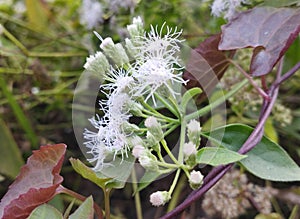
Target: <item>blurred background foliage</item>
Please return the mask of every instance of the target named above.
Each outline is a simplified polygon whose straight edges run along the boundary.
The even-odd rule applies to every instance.
[[[212,1],[206,0],[104,0],[99,0],[94,15],[92,8],[84,7],[84,0],[0,0],[0,148],[1,153],[0,166],[0,173],[1,177],[0,192],[1,196],[7,191],[7,187],[18,173],[21,166],[30,154],[32,149],[37,149],[40,145],[63,142],[68,145],[68,157],[83,157],[74,137],[72,129],[72,99],[76,83],[82,72],[86,57],[98,50],[100,41],[92,32],[96,31],[103,37],[111,36],[116,41],[121,41],[127,36],[126,25],[130,23],[135,16],[141,16],[145,23],[145,27],[149,28],[150,24],[161,26],[166,20],[168,25],[183,29],[183,36],[191,47],[195,47],[208,36],[220,32],[220,26],[225,23],[224,19],[211,16],[210,7]],[[268,135],[283,146],[299,164],[300,150],[299,144],[300,140],[300,75],[299,73],[282,86],[279,101],[284,107],[290,109],[290,113],[293,119],[290,124],[283,125],[271,118],[266,128]],[[255,126],[257,112],[248,111],[244,106],[250,100],[239,100],[239,105],[229,104],[228,118],[230,122],[242,122]],[[87,195],[95,189],[91,183],[84,181],[72,171],[71,165],[67,161],[62,171],[65,176],[65,183],[68,187]],[[285,58],[284,73],[300,60],[300,42],[298,37],[287,53]],[[243,55],[236,54],[238,62],[244,63]],[[130,198],[131,194],[125,189],[123,196]],[[101,199],[101,194],[97,195],[96,201]],[[240,74],[236,70],[232,69],[233,74]],[[273,117],[279,116],[282,111],[277,114],[273,113]],[[61,200],[59,200],[57,205],[61,209]]]

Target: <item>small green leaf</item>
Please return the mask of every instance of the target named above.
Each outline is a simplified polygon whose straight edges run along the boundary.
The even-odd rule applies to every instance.
[[[242,155],[236,152],[226,149],[219,147],[205,147],[200,149],[197,153],[196,158],[196,162],[200,164],[206,164],[214,166],[223,165],[239,161],[247,157],[246,155]]]
[[[43,31],[47,30],[48,26],[48,18],[47,16],[49,12],[46,8],[42,1],[36,0],[26,0],[25,2],[26,6],[28,19],[31,25],[35,27],[37,29]]]
[[[70,163],[71,161],[72,166],[76,172],[80,174],[82,177],[87,179],[94,183],[103,189],[105,189],[105,186],[106,184],[111,178],[104,177],[102,178],[97,175],[93,170],[84,164],[79,160],[78,159],[70,158]]]
[[[277,144],[273,142],[269,139],[265,137],[263,137],[260,143],[257,144],[256,147],[247,153],[248,157],[239,162],[250,172],[260,178],[273,181],[300,181],[300,169],[298,165],[293,161],[286,151]],[[238,151],[247,139],[254,129],[246,125],[238,124],[231,124],[203,134],[205,136],[212,141],[234,151]]]
[[[21,154],[17,145],[10,131],[3,121],[0,118],[0,138],[2,142],[0,145],[0,148],[2,159],[0,159],[0,173],[5,175],[13,179],[17,176],[19,172],[21,167],[24,163]]]
[[[74,213],[70,215],[69,219],[93,219],[94,217],[93,199],[91,195],[90,197],[87,198]]]
[[[55,208],[48,204],[43,204],[34,209],[31,213],[27,219],[50,219],[48,218],[55,219],[63,219],[63,217],[61,213]]]
[[[145,188],[156,179],[162,174],[160,172],[152,171],[146,171],[142,178],[140,180],[138,186],[137,191],[135,191],[135,192],[143,190]]]
[[[185,92],[182,98],[181,105],[182,109],[186,109],[187,104],[193,97],[202,93],[202,92],[201,88],[197,87],[194,87],[190,89]]]
[[[107,180],[106,184],[106,188],[111,188],[120,189],[124,187],[126,182],[132,171],[135,162],[135,158],[132,155],[128,154],[127,157],[121,158],[116,157],[115,160],[110,163],[110,165],[105,166],[100,170],[102,171],[95,174],[99,177],[109,177],[112,179],[108,181]]]

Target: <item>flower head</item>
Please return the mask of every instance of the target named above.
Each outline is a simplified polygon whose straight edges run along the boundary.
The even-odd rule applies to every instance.
[[[195,146],[198,146],[200,143],[200,137],[201,127],[199,122],[193,119],[193,120],[190,121],[187,125],[187,135],[189,139],[189,141],[195,144]]]
[[[103,76],[105,73],[109,68],[109,63],[106,57],[103,53],[98,51],[95,55],[90,55],[86,60],[86,62],[83,67],[87,70],[91,71],[92,72],[101,75],[99,76]]]
[[[150,196],[150,201],[153,206],[157,206],[155,207],[161,206],[168,202],[171,198],[170,194],[168,193],[170,192],[164,191],[159,191],[152,193]]]
[[[199,171],[197,171],[193,170],[190,174],[189,181],[191,188],[196,189],[200,187],[202,185],[203,181],[203,176],[201,172]]]
[[[196,148],[195,144],[194,144],[191,142],[187,143],[186,142],[183,146],[183,153],[186,158],[187,158],[192,155],[195,155],[197,151]]]
[[[211,11],[213,15],[219,17],[223,15],[224,13],[224,18],[229,19],[231,19],[235,15],[237,6],[238,7],[241,6],[242,3],[249,3],[249,0],[215,0],[212,5],[211,7]]]
[[[102,17],[103,13],[102,6],[98,1],[92,0],[83,0],[82,3],[79,13],[80,13],[80,23],[87,26],[87,29],[92,29],[97,26],[97,25],[103,21]]]

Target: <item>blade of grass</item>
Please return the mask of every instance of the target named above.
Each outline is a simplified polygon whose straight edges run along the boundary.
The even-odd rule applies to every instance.
[[[15,99],[13,95],[8,88],[6,83],[3,77],[0,77],[0,86],[4,95],[7,99],[9,104],[13,111],[21,127],[22,127],[26,134],[26,136],[30,142],[33,148],[37,148],[37,146],[38,140],[32,127],[30,122],[24,113],[22,109],[18,103]]]

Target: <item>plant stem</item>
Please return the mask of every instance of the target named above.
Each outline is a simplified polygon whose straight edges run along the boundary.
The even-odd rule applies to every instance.
[[[232,60],[230,58],[228,61],[232,63],[242,74],[246,77],[253,86],[264,99],[268,99],[270,98],[263,89],[259,87],[250,75],[239,65]]]
[[[135,170],[134,167],[131,175],[132,181],[132,182],[133,191],[135,192],[134,199],[135,197],[135,203],[137,219],[143,219],[143,217],[141,205],[140,193],[139,193],[137,185],[137,179]]]
[[[106,188],[102,191],[104,192],[105,206],[105,219],[110,219],[110,193],[111,189],[110,188]]]
[[[197,190],[193,192],[179,205],[172,211],[168,213],[159,219],[169,219],[173,218],[181,212],[183,211],[195,201],[197,200],[214,185],[218,182],[233,165],[234,164],[229,164],[225,166],[219,166],[215,168],[205,177],[203,182],[203,186]],[[277,73],[277,78],[271,87],[270,90],[271,101],[264,99],[264,103],[265,109],[262,109],[261,114],[259,121],[257,125],[251,134],[241,148],[240,147],[239,153],[244,154],[256,146],[257,143],[259,143],[263,135],[264,125],[266,121],[270,114],[277,97],[279,88],[275,85],[280,81],[281,69],[280,67]]]
[[[242,81],[231,90],[228,92],[223,96],[212,103],[195,112],[185,116],[186,120],[189,121],[193,119],[196,119],[203,115],[204,115],[209,112],[214,108],[217,107],[223,103],[232,96],[238,92],[241,88],[247,84],[248,80],[246,79],[245,79]]]
[[[164,140],[166,139],[162,139],[161,142],[162,145],[164,149],[170,157],[175,164],[180,165],[180,164],[176,158],[174,157],[173,153],[172,153],[167,145],[166,141]]]
[[[56,192],[57,194],[62,193],[69,195],[83,202],[84,200],[85,202],[86,197],[83,196],[71,190],[66,188],[61,185],[57,188]],[[102,210],[94,201],[94,207],[93,205],[96,215],[97,213],[97,215],[99,219],[103,219],[103,215]]]

